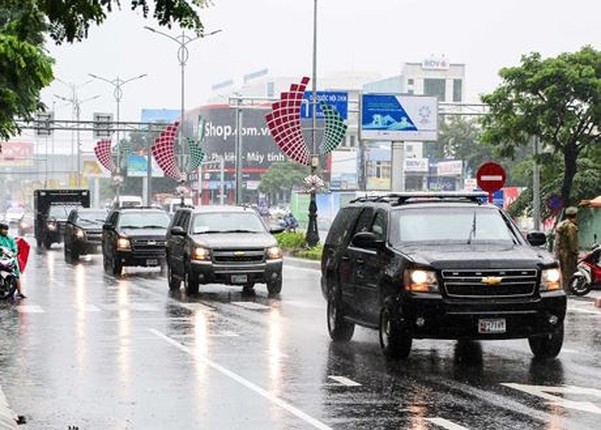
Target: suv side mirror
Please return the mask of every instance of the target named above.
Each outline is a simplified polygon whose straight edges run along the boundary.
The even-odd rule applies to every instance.
[[[184,229],[180,226],[175,226],[170,229],[170,233],[175,236],[185,236],[186,233],[185,233]]]
[[[377,236],[372,232],[359,232],[352,238],[351,245],[355,247],[367,249],[378,249],[382,247],[384,243],[384,241],[377,238]]]
[[[108,231],[112,230],[112,225],[109,223],[104,223],[102,227],[103,231]]]
[[[531,231],[533,232],[528,232],[526,236],[527,241],[533,246],[543,246],[546,242],[546,237],[545,233],[538,231]]]

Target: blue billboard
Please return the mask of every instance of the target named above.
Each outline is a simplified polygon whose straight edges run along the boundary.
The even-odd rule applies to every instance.
[[[438,101],[436,97],[424,96],[383,94],[362,94],[361,99],[361,138],[368,140],[409,141],[430,141],[438,139]]]

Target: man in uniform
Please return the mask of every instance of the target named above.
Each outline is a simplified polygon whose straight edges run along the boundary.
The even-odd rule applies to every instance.
[[[556,238],[555,242],[557,259],[559,259],[562,276],[562,280],[564,291],[569,294],[569,281],[571,277],[577,270],[577,262],[579,249],[578,234],[578,228],[576,219],[578,210],[574,207],[568,207],[565,211],[566,218],[556,226]]]

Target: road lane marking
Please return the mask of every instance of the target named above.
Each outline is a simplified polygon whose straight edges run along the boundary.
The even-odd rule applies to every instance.
[[[430,422],[441,427],[445,428],[449,430],[468,430],[467,428],[460,425],[456,424],[451,421],[438,417],[434,417],[436,418],[425,418],[425,420]]]
[[[45,312],[41,306],[35,305],[18,305],[17,308],[18,312],[23,313],[45,313]]]
[[[316,428],[323,430],[332,430],[330,427],[283,400],[232,371],[211,360],[205,355],[199,354],[195,351],[185,346],[155,329],[148,329],[154,334],[168,343],[189,355],[196,358],[203,359],[206,364],[210,367],[260,395],[268,400],[284,409]]]
[[[259,303],[253,302],[229,302],[233,305],[241,307],[246,309],[253,310],[259,310],[263,311],[272,309],[270,307]]]
[[[327,377],[333,380],[344,386],[353,387],[361,386],[363,384],[361,384],[343,376],[335,376],[331,375]]]
[[[81,306],[76,304],[73,306],[76,310],[80,311],[91,312],[100,312],[102,311],[98,306],[90,304],[85,304],[87,305]]]
[[[502,383],[502,385],[545,399],[551,403],[559,406],[597,414],[601,414],[601,408],[590,402],[584,401],[577,401],[569,400],[550,393],[561,394],[572,394],[590,396],[595,396],[601,399],[601,390],[590,388],[571,386],[545,386],[510,383]]]

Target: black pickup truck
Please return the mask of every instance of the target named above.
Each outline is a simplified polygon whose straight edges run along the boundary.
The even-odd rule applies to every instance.
[[[90,207],[90,191],[87,189],[38,189],[34,191],[34,211],[35,215],[34,224],[34,234],[36,241],[38,247],[44,246],[46,249],[50,249],[53,243],[61,243],[67,218],[71,210],[76,207]]]

